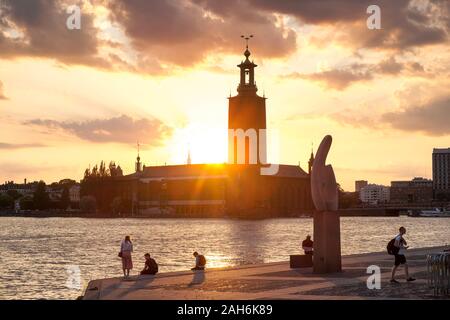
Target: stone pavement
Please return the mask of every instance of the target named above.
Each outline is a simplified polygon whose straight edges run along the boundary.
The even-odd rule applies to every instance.
[[[195,271],[163,273],[155,276],[133,276],[126,280],[122,278],[114,278],[94,280],[89,283],[83,299],[92,300],[103,299],[124,300],[128,299],[169,300],[185,300],[206,299],[211,300],[282,299],[330,299],[334,300],[355,299],[450,299],[450,297],[433,297],[433,290],[427,286],[426,253],[443,251],[444,247],[409,249],[407,258],[411,275],[415,277],[416,281],[409,283],[405,282],[404,271],[401,266],[397,272],[399,284],[390,284],[389,281],[393,258],[386,253],[374,253],[343,256],[343,272],[325,275],[313,274],[311,268],[290,269],[288,262],[271,263],[219,269],[210,269],[205,272]],[[368,289],[366,284],[368,276],[367,267],[371,265],[378,265],[381,270],[381,290]]]

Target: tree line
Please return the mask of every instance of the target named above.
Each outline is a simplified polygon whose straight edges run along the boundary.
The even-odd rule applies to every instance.
[[[84,210],[90,212],[94,211],[99,213],[108,214],[120,214],[129,211],[131,204],[121,198],[118,194],[118,187],[114,178],[122,176],[122,169],[112,161],[107,166],[105,162],[101,160],[100,165],[95,165],[91,168],[87,168],[84,173],[84,176],[80,183],[81,187],[80,194],[82,198],[80,205]]]
[[[76,204],[70,202],[70,193],[69,188],[77,183],[73,180],[65,179],[58,183],[54,183],[50,185],[52,189],[57,189],[62,190],[60,199],[55,200],[51,200],[48,192],[46,183],[42,181],[32,183],[34,190],[31,194],[23,195],[14,189],[8,190],[4,193],[0,194],[0,209],[14,209],[16,201],[19,201],[20,209],[25,210],[41,210],[56,209],[65,210],[69,208],[69,206],[76,206]]]

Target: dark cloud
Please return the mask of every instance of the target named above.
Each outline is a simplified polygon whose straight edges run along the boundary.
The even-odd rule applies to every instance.
[[[243,33],[253,33],[257,36],[252,40],[251,48],[261,57],[280,57],[293,52],[296,47],[294,31],[282,25],[277,26],[277,20],[274,14],[269,14],[260,11],[248,1],[232,0],[228,1],[176,0],[115,0],[108,3],[113,21],[123,26],[126,34],[131,40],[134,47],[140,52],[149,55],[156,56],[159,60],[180,65],[191,65],[202,60],[209,54],[213,52],[235,52],[243,51],[243,42],[238,37]]]
[[[42,119],[35,119],[27,121],[23,124],[29,125],[33,125],[45,128],[51,131],[56,130],[62,130],[88,141],[97,142],[137,143],[138,140],[146,144],[155,146],[160,144],[164,138],[168,136],[172,133],[172,129],[157,119],[150,119],[146,118],[138,119],[134,119],[125,115],[120,116],[107,119],[97,119],[78,122],[70,121],[63,122],[54,120]]]
[[[12,58],[24,56],[50,58],[66,64],[80,64],[106,69],[155,74],[165,73],[165,67],[171,65],[190,66],[203,61],[212,53],[236,53],[243,50],[243,42],[238,38],[242,34],[256,34],[251,44],[251,49],[258,58],[287,56],[296,50],[296,31],[279,15],[286,15],[296,18],[299,23],[333,27],[332,40],[353,48],[400,50],[447,42],[450,30],[449,1],[441,0],[421,0],[422,7],[417,6],[413,0],[323,0],[306,0],[302,1],[286,0],[229,0],[225,1],[205,0],[94,0],[74,1],[82,6],[82,30],[70,30],[66,28],[67,6],[75,3],[70,0],[1,0],[0,5],[0,58]],[[105,6],[114,25],[123,29],[134,52],[129,52],[125,44],[101,38],[100,31],[94,25],[95,14],[87,8],[91,6]],[[375,3],[381,7],[382,30],[368,30],[366,26],[367,7]],[[366,79],[360,75],[340,70],[331,75],[343,79],[343,87],[347,79]]]
[[[418,62],[412,61],[401,62],[397,61],[395,57],[391,57],[382,61],[377,65],[372,68],[375,72],[382,74],[391,75],[397,75],[402,73],[413,76],[419,76],[432,77],[432,75],[427,73],[423,65]]]
[[[328,115],[328,117],[342,125],[347,126],[358,128],[371,127],[369,128],[376,129],[381,127],[377,120],[370,116],[360,114],[356,114],[349,109],[346,109],[339,112],[332,113]]]
[[[94,66],[102,68],[109,68],[109,63],[98,56],[98,49],[97,30],[93,24],[94,17],[86,11],[82,11],[80,30],[69,30],[66,25],[66,21],[69,16],[66,12],[67,6],[75,4],[80,1],[24,0],[2,0],[0,4],[0,58],[11,58],[23,56],[29,56],[54,59],[67,64],[78,64]],[[14,30],[15,35],[8,34],[8,30]]]
[[[358,128],[367,128],[381,130],[388,128],[409,132],[420,132],[430,136],[443,136],[450,135],[450,96],[443,96],[424,104],[416,106],[404,108],[399,111],[391,112],[387,112],[380,115],[367,115],[354,110],[347,109],[333,113],[326,115],[331,119],[343,125]]]
[[[309,80],[323,85],[329,88],[337,90],[343,90],[356,82],[367,81],[372,79],[372,74],[363,66],[356,64],[340,69],[329,70],[315,73],[306,74],[294,73],[287,76],[289,78],[297,78]]]
[[[434,136],[450,135],[450,96],[448,96],[431,102],[426,105],[415,107],[411,107],[398,112],[392,112],[384,114],[381,118],[381,121],[389,124],[394,128],[406,131],[417,131]]]
[[[417,1],[409,0],[351,0],[345,1],[337,0],[303,1],[280,0],[276,1],[268,0],[249,0],[256,6],[270,12],[278,12],[296,17],[300,22],[318,25],[332,25],[336,27],[333,36],[341,42],[345,42],[359,48],[405,49],[415,47],[447,42],[450,29],[448,0],[437,0],[423,1],[417,5]],[[369,5],[378,5],[381,10],[381,30],[368,30],[366,24],[368,16],[366,10]]]
[[[390,74],[395,75],[401,72],[402,71],[404,67],[402,63],[397,62],[395,58],[393,57],[383,61],[378,65],[378,69],[381,73],[386,74]]]
[[[0,142],[0,149],[5,149],[9,150],[16,149],[37,148],[46,147],[46,145],[37,143],[25,144],[16,144],[4,143]]]
[[[69,30],[66,26],[67,15],[66,8],[74,2],[69,0],[52,1],[48,0],[3,0],[0,4],[0,58],[11,58],[23,56],[30,56],[54,59],[66,64],[80,64],[105,69],[124,70],[149,74],[159,74],[164,72],[163,64],[172,64],[187,66],[200,62],[210,54],[216,52],[235,52],[243,51],[243,41],[238,38],[243,32],[257,34],[251,48],[257,52],[259,57],[278,57],[286,55],[294,51],[296,47],[296,36],[293,30],[280,24],[275,15],[259,11],[246,0],[234,0],[226,1],[226,5],[216,2],[192,0],[87,0],[83,3],[106,6],[110,12],[110,17],[115,25],[122,27],[134,50],[131,60],[124,58],[130,54],[123,45],[113,41],[99,38],[99,31],[94,25],[94,14],[82,9],[81,30]]]
[[[285,76],[285,78],[304,79],[319,83],[329,88],[337,90],[343,90],[352,85],[359,82],[369,81],[376,78],[381,75],[394,76],[392,75],[406,74],[410,76],[417,76],[432,77],[432,75],[428,74],[420,63],[416,62],[398,62],[394,56],[381,61],[377,64],[364,64],[356,63],[338,68],[315,73],[303,74],[295,72]]]
[[[6,100],[8,99],[5,94],[4,91],[4,87],[2,81],[0,81],[0,100]]]

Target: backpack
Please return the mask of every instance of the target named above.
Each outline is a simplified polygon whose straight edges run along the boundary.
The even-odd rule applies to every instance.
[[[395,238],[394,238],[388,242],[387,247],[387,253],[390,255],[394,255],[398,254],[399,250],[399,248],[395,246]]]
[[[151,259],[150,261],[150,265],[149,267],[151,268],[149,268],[151,272],[157,273],[158,271],[158,265],[154,259]]]
[[[199,255],[199,265],[201,266],[205,266],[206,264],[206,257],[205,259],[204,255]]]

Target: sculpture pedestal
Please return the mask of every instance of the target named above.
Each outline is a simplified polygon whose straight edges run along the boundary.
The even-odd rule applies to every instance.
[[[340,220],[338,212],[332,212],[316,211],[313,219],[314,227],[314,244],[313,267],[314,273],[330,273],[342,271],[341,258],[340,227]]]

